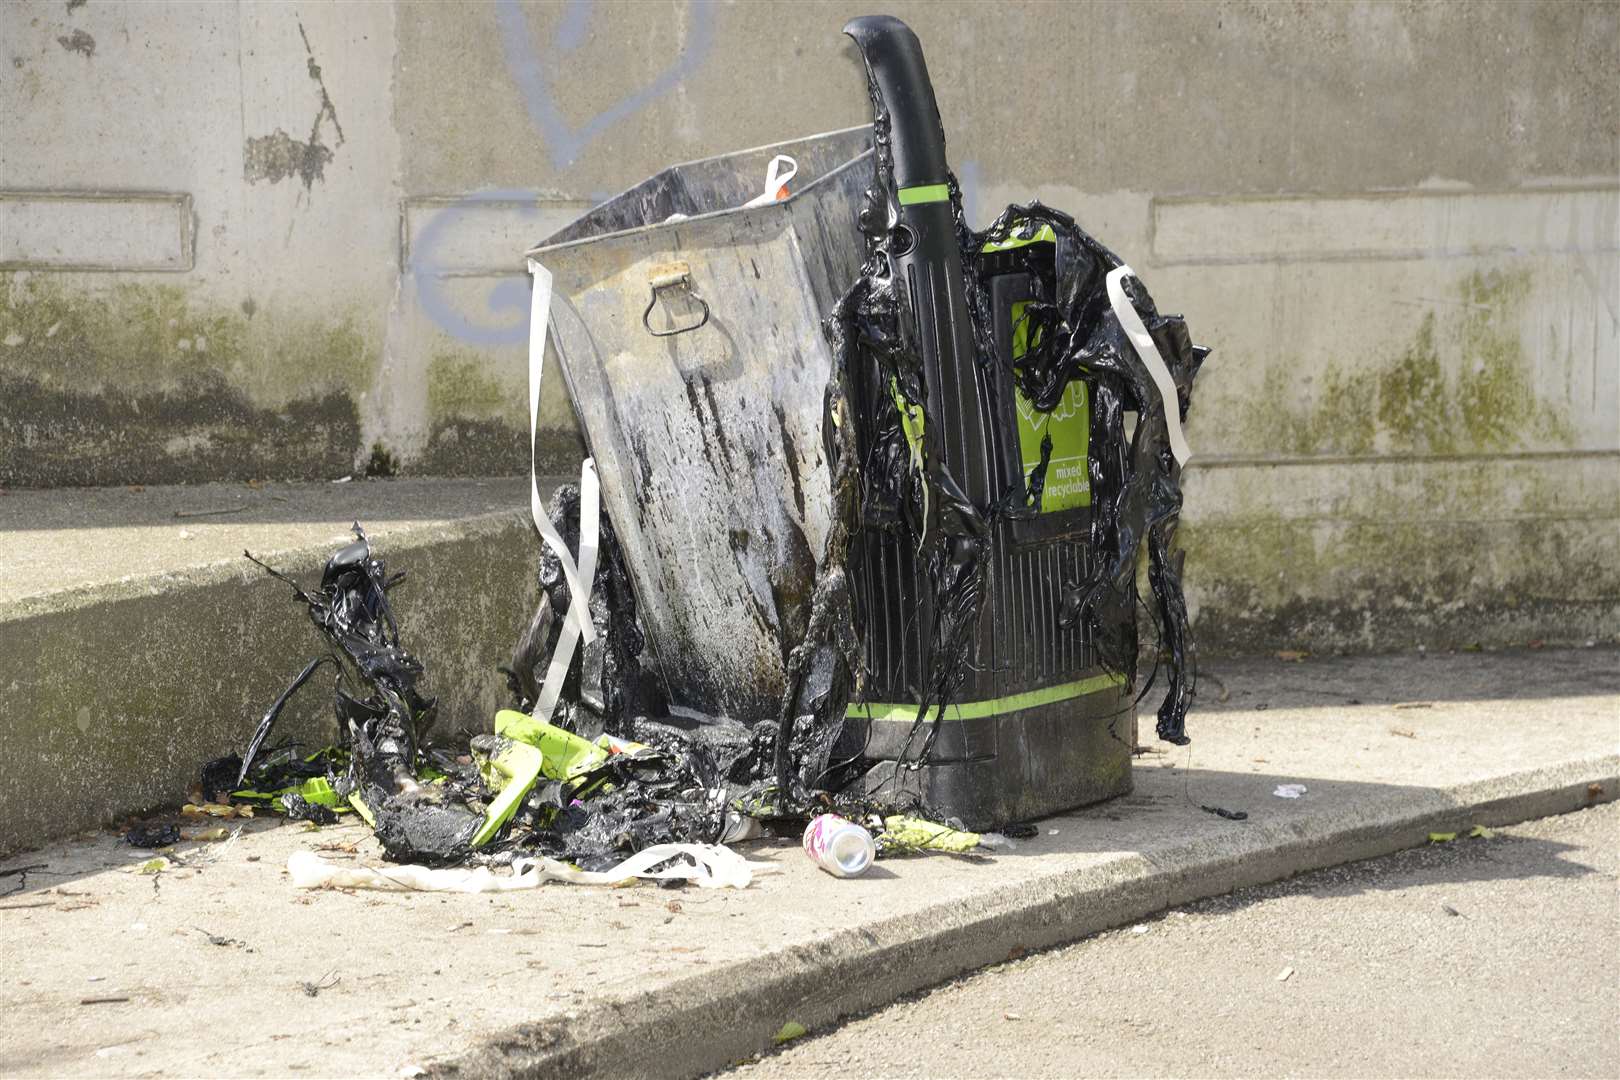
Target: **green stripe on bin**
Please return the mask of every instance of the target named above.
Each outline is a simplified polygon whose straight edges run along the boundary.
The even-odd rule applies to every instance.
[[[949,197],[949,189],[947,184],[932,184],[898,189],[898,195],[899,203],[903,206],[947,201]]]
[[[1071,682],[984,701],[957,703],[947,706],[948,720],[963,720],[993,717],[1076,698],[1110,688],[1125,685],[1124,676],[1117,674],[1103,674]],[[848,718],[916,722],[918,708],[913,704],[851,703],[845,711]]]

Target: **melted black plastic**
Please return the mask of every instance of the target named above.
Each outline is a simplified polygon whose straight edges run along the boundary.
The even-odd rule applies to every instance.
[[[1009,368],[1017,386],[1039,410],[1050,411],[1072,379],[1085,380],[1091,395],[1092,549],[1097,555],[1093,577],[1067,586],[1060,621],[1065,627],[1083,619],[1107,667],[1135,680],[1137,651],[1135,614],[1137,561],[1144,539],[1149,555],[1148,581],[1158,604],[1160,645],[1169,658],[1168,691],[1158,711],[1157,735],[1168,742],[1186,744],[1185,717],[1192,700],[1191,647],[1182,581],[1183,555],[1173,547],[1182,501],[1180,469],[1170,452],[1164,405],[1146,367],[1125,334],[1108,300],[1105,279],[1122,262],[1065,214],[1037,203],[1011,206],[981,233],[967,229],[960,212],[960,198],[953,182],[952,189],[980,358],[996,358],[988,293],[977,284],[976,264],[985,245],[1049,225],[1058,241],[1056,273],[1025,256],[1039,295],[1026,309],[1028,350]],[[1181,316],[1160,314],[1139,278],[1127,274],[1121,285],[1155,342],[1176,387],[1180,419],[1187,418],[1193,381],[1210,350],[1193,344]],[[1126,412],[1136,414],[1135,432],[1126,436]]]
[[[1158,711],[1157,735],[1168,742],[1186,744],[1185,717],[1192,700],[1191,647],[1182,582],[1183,556],[1173,546],[1182,503],[1180,468],[1169,451],[1164,402],[1108,301],[1105,279],[1122,261],[1061,212],[1036,203],[1010,206],[986,230],[976,232],[966,225],[955,178],[949,184],[978,364],[1007,368],[1015,385],[1040,411],[1052,411],[1073,379],[1085,380],[1091,402],[1092,576],[1066,584],[1059,624],[1084,623],[1106,669],[1137,679],[1136,576],[1144,540],[1149,555],[1148,580],[1157,603],[1161,650],[1168,656],[1168,691]],[[1038,513],[1051,446],[1043,440],[1042,459],[1022,490],[1018,485],[987,507],[974,506],[925,440],[924,468],[913,467],[898,407],[881,394],[863,434],[859,487],[865,526],[895,530],[925,555],[932,599],[925,678],[918,694],[917,734],[931,709],[941,716],[971,659],[985,591],[981,556],[993,521]],[[861,216],[868,251],[860,274],[836,312],[835,361],[844,385],[874,369],[879,387],[892,384],[910,408],[922,408],[925,432],[938,429],[926,410],[925,369],[903,292],[894,287],[888,252],[907,238],[898,230],[887,111],[869,69],[875,123],[876,175]],[[1049,225],[1056,239],[1056,266],[1036,257],[1035,245],[1012,249],[1033,281],[1037,296],[1025,308],[1027,349],[1016,362],[996,348],[991,294],[982,283],[980,264],[985,245],[1032,233]],[[1185,420],[1194,379],[1209,350],[1193,345],[1181,317],[1160,314],[1139,278],[1127,275],[1122,286],[1154,339],[1178,390],[1176,406]],[[1126,413],[1136,414],[1135,430],[1127,435]],[[920,759],[939,728],[931,725]]]
[[[181,831],[177,825],[166,824],[141,823],[133,826],[124,834],[123,840],[132,847],[150,849],[172,846],[181,840]]]
[[[383,562],[374,556],[362,527],[354,524],[355,541],[336,551],[326,563],[319,588],[312,591],[245,552],[246,557],[291,587],[328,646],[328,653],[310,662],[268,709],[239,765],[236,787],[248,782],[257,790],[274,790],[302,776],[330,774],[340,795],[358,794],[375,819],[376,834],[390,858],[431,862],[455,862],[468,854],[483,811],[466,803],[485,794],[475,771],[431,786],[417,781],[418,771],[428,760],[422,741],[434,721],[435,701],[418,693],[423,666],[401,643],[388,592],[403,580],[404,572],[389,576]],[[338,669],[333,691],[339,743],[349,750],[343,776],[334,774],[335,762],[324,755],[294,763],[286,753],[263,755],[262,748],[283,706],[327,662]],[[331,812],[293,796],[282,802],[290,815],[321,821]],[[229,758],[204,766],[204,790],[216,791]]]

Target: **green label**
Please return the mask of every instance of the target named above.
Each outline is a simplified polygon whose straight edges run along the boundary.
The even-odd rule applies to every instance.
[[[1022,465],[1026,484],[1030,473],[1040,463],[1042,440],[1050,434],[1052,449],[1043,492],[1042,513],[1056,512],[1090,505],[1088,457],[1089,449],[1089,408],[1085,384],[1076,378],[1071,380],[1055,408],[1049,413],[1038,412],[1022,392],[1014,390]],[[1028,350],[1027,323],[1023,317],[1029,302],[1021,301],[1013,304],[1011,313],[1013,322],[1012,355],[1015,362]]]

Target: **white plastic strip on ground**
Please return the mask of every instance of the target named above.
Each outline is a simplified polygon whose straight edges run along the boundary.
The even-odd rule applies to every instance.
[[[1130,267],[1123,264],[1106,275],[1106,288],[1111,305],[1119,321],[1151,376],[1163,403],[1171,451],[1179,466],[1185,466],[1191,455],[1181,424],[1179,398],[1172,378],[1151,335],[1147,330],[1134,306],[1124,292],[1122,280],[1126,275],[1135,276]]]
[[[581,467],[580,494],[580,550],[577,564],[546,513],[537,486],[537,430],[552,285],[552,274],[532,258],[526,264],[533,279],[530,326],[528,385],[531,438],[531,515],[544,541],[558,557],[570,592],[570,608],[534,711],[536,718],[549,721],[574,651],[581,638],[588,645],[597,635],[589,615],[590,587],[594,586],[600,519],[600,492],[594,461],[587,457]]]
[[[375,867],[338,865],[307,849],[290,854],[286,868],[296,888],[365,889],[385,891],[422,891],[480,893],[533,889],[547,881],[589,885],[619,885],[634,878],[691,881],[704,888],[747,888],[756,874],[778,870],[775,863],[751,862],[724,845],[662,844],[646,848],[606,871],[588,872],[551,858],[514,859],[511,875],[497,875],[488,868],[433,868],[417,865]],[[672,865],[656,871],[653,867],[677,858]]]

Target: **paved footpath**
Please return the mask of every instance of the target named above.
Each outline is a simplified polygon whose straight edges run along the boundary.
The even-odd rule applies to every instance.
[[[487,896],[294,891],[283,870],[289,853],[307,847],[355,863],[376,859],[375,841],[353,824],[312,833],[256,818],[231,842],[181,844],[176,865],[152,877],[134,871],[145,857],[103,831],[0,858],[1,1076],[244,1075],[678,1076],[700,1074],[757,1055],[790,1020],[815,1032],[984,966],[1083,938],[1238,889],[1425,844],[1430,831],[1510,824],[1608,801],[1620,786],[1620,652],[1601,649],[1208,664],[1189,749],[1150,744],[1137,762],[1132,795],[1044,822],[1039,836],[995,857],[891,859],[860,880],[839,881],[815,869],[791,841],[754,845],[751,855],[780,865],[745,892],[561,887]],[[1170,999],[1145,1007],[1176,963],[1186,979],[1232,984],[1232,1008],[1244,999],[1236,979],[1259,971],[1265,994],[1320,994],[1332,936],[1209,964],[1190,933],[1186,945],[1141,968],[1128,992],[1116,992],[1112,1017],[1140,1025],[1167,1047],[1183,1047],[1195,1014]],[[1438,1031],[1476,1022],[1453,996],[1424,1016]],[[1448,939],[1494,923],[1453,898],[1463,915],[1443,924]],[[1613,984],[1577,978],[1565,989],[1570,998],[1612,996]],[[1515,1008],[1503,991],[1473,1002],[1476,1011]],[[1545,1010],[1550,1026],[1584,1008],[1572,1000]],[[1207,804],[1249,814],[1230,822],[1199,809]],[[1298,984],[1270,982],[1283,965],[1296,967]],[[1307,786],[1297,800],[1272,794],[1283,783]],[[1298,1027],[1273,1032],[1279,1045],[1308,1036]],[[1217,1068],[1189,1057],[1184,1072]],[[962,1037],[984,1020],[966,1018]]]
[[[788,1047],[781,1052],[724,1075],[738,1079],[827,1076],[942,1077],[1198,1076],[1421,1077],[1620,1077],[1617,973],[1620,969],[1620,805],[1611,804],[1500,830],[1491,838],[1458,839],[1195,903],[1080,943],[995,967]]]

